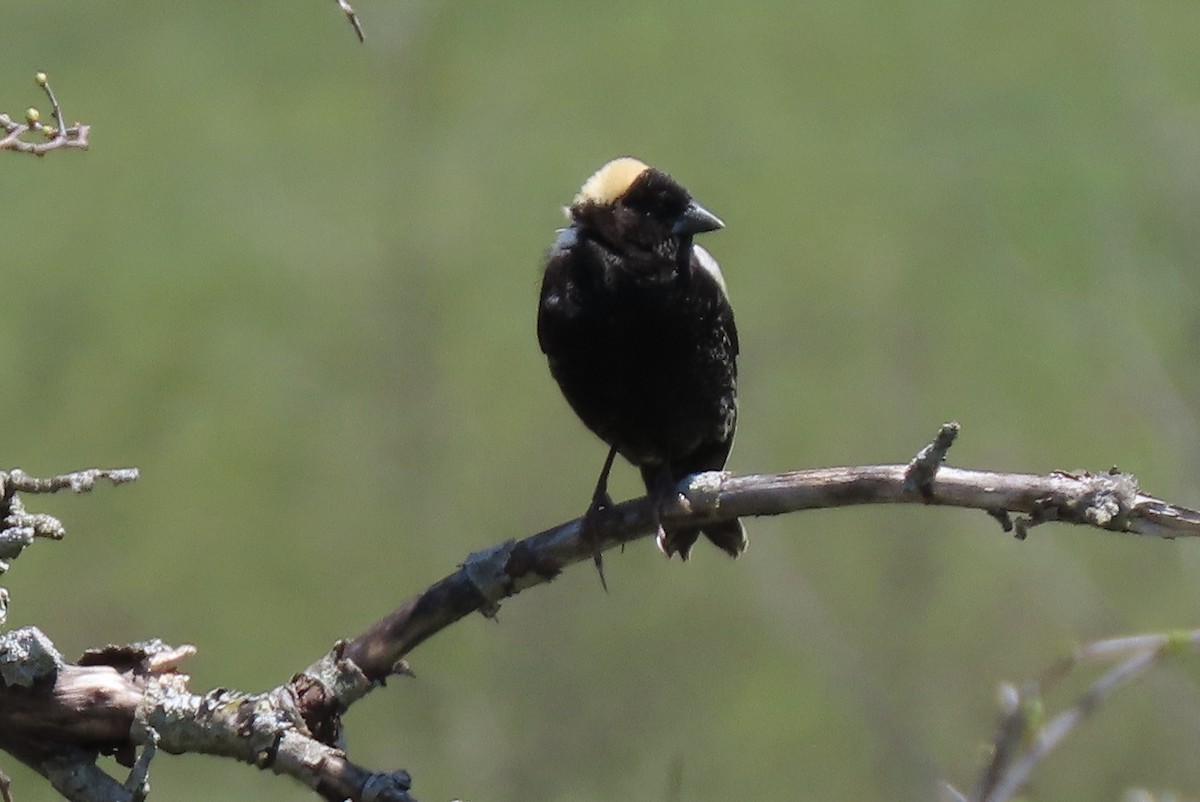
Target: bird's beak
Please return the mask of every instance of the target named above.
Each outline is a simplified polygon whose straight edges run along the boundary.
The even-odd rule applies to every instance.
[[[671,230],[671,234],[694,234],[717,230],[724,227],[724,223],[716,216],[694,201],[691,201],[683,212],[675,221]]]

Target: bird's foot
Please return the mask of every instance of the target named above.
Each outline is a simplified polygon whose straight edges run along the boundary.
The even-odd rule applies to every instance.
[[[660,518],[660,498],[654,498],[653,515],[653,521],[656,527],[655,542],[657,547],[668,559],[678,550],[663,525]],[[686,561],[687,557],[686,551],[681,557]]]

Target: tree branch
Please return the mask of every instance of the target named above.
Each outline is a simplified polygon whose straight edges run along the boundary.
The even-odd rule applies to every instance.
[[[47,125],[41,122],[41,112],[35,107],[30,107],[25,113],[25,123],[16,122],[6,114],[0,113],[0,150],[9,150],[42,156],[49,151],[64,148],[88,148],[89,125],[78,123],[69,126],[65,124],[60,105],[45,72],[37,72],[35,82],[48,97],[55,125]],[[29,141],[23,137],[31,133],[42,141]]]
[[[327,799],[409,802],[410,777],[404,771],[372,772],[351,762],[342,748],[342,713],[393,674],[409,673],[404,657],[423,641],[472,612],[494,615],[502,599],[551,580],[570,564],[592,559],[596,552],[652,534],[657,520],[649,499],[638,499],[614,506],[585,536],[579,518],[518,541],[509,541],[470,555],[457,570],[415,596],[356,637],[338,644],[319,661],[273,690],[257,695],[219,689],[200,696],[187,691],[187,677],[177,672],[178,663],[194,650],[155,642],[91,651],[76,665],[66,663],[37,630],[23,630],[0,637],[0,746],[48,777],[69,799],[134,799],[144,793],[147,753],[135,764],[136,748],[222,755],[297,778]],[[1021,538],[1036,524],[1057,520],[1114,531],[1168,538],[1200,535],[1200,513],[1141,493],[1133,475],[1054,472],[1046,475],[1010,474],[941,467],[958,427],[947,423],[933,443],[908,464],[833,468],[744,476],[713,472],[694,475],[680,483],[678,498],[661,506],[657,515],[665,524],[702,524],[718,520],[866,504],[910,503],[971,508],[986,512]],[[15,471],[3,476],[0,487],[38,491],[88,486],[103,475],[118,481],[124,474],[100,471],[83,479],[32,480]],[[98,754],[114,754],[126,765],[139,766],[123,784],[101,773],[93,763]],[[41,660],[20,656],[39,643]],[[22,671],[5,670],[3,655]]]
[[[1200,535],[1200,512],[1140,493],[1135,476],[1121,473],[1092,474],[1057,471],[1046,475],[1000,473],[940,467],[928,481],[910,481],[912,464],[829,468],[773,474],[737,476],[714,472],[694,475],[681,483],[678,501],[659,508],[664,524],[701,524],[718,520],[868,504],[924,504],[978,509],[1000,519],[1003,528],[1023,539],[1033,526],[1050,521],[1078,524],[1112,531],[1167,538]],[[645,498],[619,504],[587,538],[582,533],[580,518],[516,542],[509,542],[469,556],[460,569],[409,600],[345,646],[345,655],[374,680],[385,678],[409,651],[445,627],[476,610],[491,616],[502,599],[554,578],[568,565],[592,558],[595,548],[603,550],[652,534],[655,524],[651,503]]]

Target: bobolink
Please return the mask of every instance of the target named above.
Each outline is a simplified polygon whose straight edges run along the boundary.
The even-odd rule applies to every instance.
[[[560,233],[549,254],[539,303],[538,338],[552,373],[571,407],[588,427],[611,447],[589,507],[589,516],[609,504],[607,478],[616,452],[639,468],[650,498],[660,501],[671,498],[677,481],[695,472],[723,469],[732,445],[737,417],[736,384],[737,333],[723,277],[713,256],[692,241],[695,234],[723,228],[722,221],[693,200],[687,190],[665,173],[631,157],[610,160],[586,181],[566,211],[571,224]],[[745,550],[748,538],[737,520],[694,527],[658,528],[657,545],[667,557],[678,552],[685,561],[700,533],[735,558]]]

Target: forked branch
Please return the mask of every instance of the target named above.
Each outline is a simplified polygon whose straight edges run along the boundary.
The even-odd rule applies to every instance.
[[[135,749],[217,754],[295,777],[328,799],[411,801],[406,771],[373,772],[353,764],[342,749],[342,713],[393,674],[409,673],[404,657],[425,640],[473,611],[493,616],[502,599],[551,580],[570,564],[591,560],[596,552],[652,534],[657,518],[670,525],[866,504],[924,504],[978,509],[997,519],[1005,529],[1023,538],[1035,524],[1056,521],[1163,538],[1200,535],[1200,513],[1142,494],[1132,474],[1055,471],[1047,475],[1010,474],[941,467],[958,427],[950,423],[908,464],[830,468],[764,475],[697,474],[682,482],[677,499],[655,512],[646,498],[615,505],[586,535],[577,519],[518,541],[509,541],[469,556],[457,569],[275,689],[258,695],[220,689],[203,695],[192,694],[176,666],[191,650],[155,643],[99,649],[73,665],[53,656],[34,681],[21,684],[0,675],[0,745],[51,779],[71,799],[137,799],[144,791],[146,751],[135,765]],[[101,773],[93,762],[99,753],[114,754],[137,767],[129,780],[118,782]],[[24,491],[74,485],[71,481],[36,482],[13,472],[6,480],[22,479]],[[39,642],[40,633],[23,630],[0,639],[0,654],[18,641]],[[88,780],[80,788],[63,786],[63,777]],[[43,652],[54,653],[47,640]]]
[[[1020,686],[1006,683],[1000,687],[1000,716],[990,758],[969,798],[948,784],[944,788],[946,798],[955,802],[1007,802],[1023,792],[1033,771],[1071,734],[1118,690],[1132,683],[1174,655],[1200,650],[1200,630],[1171,633],[1147,634],[1102,640],[1079,647],[1070,655],[1053,666],[1039,679]],[[1096,663],[1112,665],[1066,708],[1055,715],[1048,716],[1044,696],[1063,678],[1081,668]]]
[[[9,150],[41,156],[50,151],[62,148],[88,148],[89,125],[78,123],[67,126],[60,104],[45,72],[38,72],[35,76],[35,83],[40,87],[50,103],[53,125],[43,122],[40,110],[35,107],[28,108],[24,115],[24,122],[19,122],[0,112],[0,150]]]

